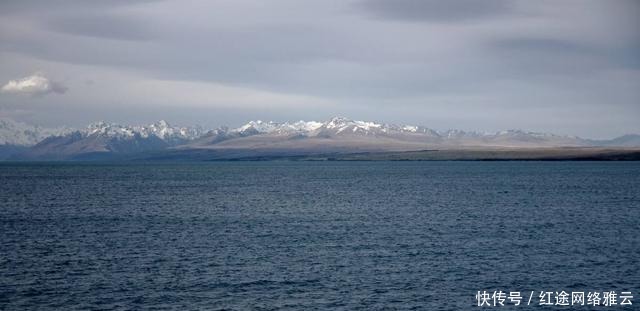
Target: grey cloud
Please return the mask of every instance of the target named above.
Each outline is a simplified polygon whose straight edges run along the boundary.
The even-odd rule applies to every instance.
[[[639,64],[640,46],[636,43],[626,43],[621,45],[605,44],[596,44],[589,42],[581,42],[579,38],[572,40],[549,37],[533,37],[521,36],[496,39],[488,41],[489,46],[501,62],[507,64],[507,68],[524,70],[526,72],[520,72],[522,78],[526,78],[525,74],[551,74],[574,75],[593,74],[603,70],[620,68],[627,69],[640,68]]]
[[[501,66],[500,71],[503,75],[518,79],[529,79],[533,76],[540,75],[558,74],[565,75],[575,75],[592,74],[602,69],[605,64],[597,55],[591,46],[570,41],[548,38],[539,38],[513,37],[489,41],[490,50],[497,56],[497,64]]]
[[[566,112],[583,107],[614,105],[629,114],[637,113],[638,65],[640,38],[634,11],[613,1],[506,1],[492,0],[430,1],[334,0],[316,1],[281,0],[268,3],[259,0],[213,1],[192,1],[187,5],[182,1],[167,1],[129,6],[126,2],[87,1],[31,2],[3,1],[0,10],[14,4],[10,18],[0,19],[0,64],[4,69],[0,76],[6,81],[23,72],[43,68],[31,64],[5,71],[16,55],[28,60],[50,64],[54,69],[45,69],[60,76],[94,80],[105,93],[85,95],[96,100],[70,99],[87,111],[104,111],[97,103],[107,103],[116,96],[109,93],[109,84],[99,80],[102,72],[116,72],[133,80],[158,79],[188,83],[204,81],[222,85],[289,95],[305,95],[340,104],[345,114],[357,118],[366,113],[370,118],[384,120],[384,116],[396,112],[396,118],[430,118],[434,106],[439,106],[438,115],[441,123],[485,117],[502,125],[499,115],[510,110],[514,116],[533,107],[553,111],[553,106],[563,105]],[[301,107],[298,118],[313,119],[317,113],[326,116],[342,112],[328,107],[310,113]],[[144,111],[158,102],[152,93],[148,98],[132,104]],[[250,117],[242,107],[220,111],[226,115],[236,114],[238,120]],[[65,97],[51,96],[46,99],[62,102],[84,91],[82,86],[73,85],[74,92]],[[118,100],[127,105],[131,99],[124,93],[118,93]],[[272,115],[291,111],[273,110]],[[618,70],[625,74],[608,74]],[[528,112],[522,118],[531,120]]]
[[[565,40],[550,38],[540,38],[518,37],[511,37],[513,38],[498,39],[493,42],[494,46],[505,49],[521,51],[543,51],[553,53],[583,53],[592,49],[590,46],[576,42]]]
[[[145,37],[145,32],[135,33],[140,29],[156,29],[157,40],[123,41],[98,44],[93,40],[70,36],[52,37],[47,33],[34,33],[29,36],[4,39],[8,50],[48,60],[79,64],[96,65],[141,71],[153,77],[164,79],[211,81],[288,93],[296,93],[330,97],[412,96],[448,92],[466,91],[488,77],[530,79],[532,75],[557,74],[574,76],[606,69],[607,62],[614,61],[604,52],[595,53],[590,45],[572,41],[543,37],[514,36],[497,38],[491,33],[478,32],[475,37],[444,28],[442,33],[414,26],[394,29],[393,25],[380,25],[372,27],[364,20],[330,25],[320,22],[274,18],[265,22],[245,23],[231,27],[202,27],[201,22],[184,23],[179,27],[147,14],[148,21],[143,26],[129,20],[133,25],[129,39]],[[423,11],[433,6],[445,11],[436,15],[443,17],[472,12],[478,17],[487,17],[491,14],[504,14],[511,2],[487,0],[473,1],[459,13],[452,13],[461,10],[465,1],[414,2],[392,1],[408,11],[406,3],[418,6],[414,11]],[[113,16],[94,12],[65,19],[63,31],[98,37],[127,37],[127,24],[109,26]],[[101,16],[93,22],[91,16]]]
[[[0,89],[2,93],[25,94],[35,96],[43,96],[51,93],[64,94],[68,88],[61,83],[50,79],[46,77],[41,73],[37,73],[30,76],[19,79],[11,80],[4,84]]]
[[[449,0],[445,1],[437,0],[365,0],[358,4],[369,13],[377,17],[387,19],[414,21],[441,22],[456,22],[495,17],[509,13],[513,10],[513,1],[501,0]]]
[[[93,0],[60,0],[52,1],[30,0],[22,0],[20,1],[0,1],[0,16],[4,15],[27,14],[48,14],[58,12],[67,13],[71,11],[105,10],[115,8],[133,5],[136,4],[153,2],[158,0],[113,0],[109,1]]]
[[[113,14],[86,14],[77,16],[55,17],[44,24],[46,28],[57,32],[75,35],[122,40],[146,40],[151,39],[153,35],[151,30],[147,27],[145,22],[139,18],[136,18]]]

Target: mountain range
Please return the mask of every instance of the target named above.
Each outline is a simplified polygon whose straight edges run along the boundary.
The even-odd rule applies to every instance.
[[[279,123],[275,122],[251,121],[237,128],[222,127],[206,131],[201,127],[176,127],[163,120],[148,125],[134,126],[103,122],[94,123],[83,129],[76,130],[68,128],[48,129],[0,118],[0,158],[16,160],[76,160],[109,159],[236,159],[281,156],[309,156],[314,155],[395,152],[405,152],[425,150],[494,149],[585,148],[619,148],[640,147],[640,135],[627,135],[609,140],[593,140],[576,137],[514,130],[489,133],[455,130],[439,131],[421,126],[385,124],[367,121],[356,121],[339,116],[323,122],[305,121]]]

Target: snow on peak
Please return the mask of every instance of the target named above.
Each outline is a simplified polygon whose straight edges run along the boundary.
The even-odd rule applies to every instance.
[[[151,125],[154,126],[163,128],[167,128],[170,127],[169,123],[167,121],[163,120],[160,120],[155,123]]]
[[[323,126],[323,122],[309,121],[305,121],[301,120],[296,122],[289,124],[291,123],[285,123],[284,126],[286,126],[290,128],[295,131],[304,131],[309,132],[314,131]]]
[[[43,139],[50,136],[62,136],[73,131],[71,129],[63,127],[61,128],[44,128],[37,126],[30,125],[25,123],[15,121],[10,119],[0,118],[0,145],[16,145],[27,146],[34,145]]]
[[[256,120],[258,121],[251,121],[236,130],[239,132],[246,132],[252,130],[259,133],[269,133],[273,131],[278,128],[279,124],[271,121],[267,122],[264,122],[260,120]]]
[[[210,135],[239,136],[264,135],[303,136],[312,137],[330,137],[347,135],[366,136],[383,136],[409,140],[434,139],[438,141],[461,142],[477,141],[481,143],[488,141],[516,141],[531,142],[551,140],[566,141],[579,138],[518,130],[510,130],[498,132],[467,132],[459,130],[436,131],[426,127],[411,125],[397,125],[365,121],[359,121],[341,117],[335,117],[323,122],[302,120],[298,121],[281,123],[261,120],[251,121],[235,129],[230,129],[223,127],[209,131],[205,131],[200,127],[177,127],[164,120],[160,120],[151,124],[133,126],[101,121],[93,123],[84,129],[77,132],[85,137],[96,136],[120,139],[157,138],[174,145],[188,142],[201,137],[206,134]],[[33,145],[50,136],[61,136],[71,133],[72,129],[45,129],[10,120],[0,119],[0,144]]]
[[[260,134],[302,134],[314,131],[324,125],[322,122],[308,121],[310,122],[303,121],[278,123],[272,121],[266,122],[259,120],[256,121],[251,121],[242,126],[232,130],[232,132],[243,133],[248,133],[252,132]]]
[[[416,133],[418,131],[418,127],[416,126],[410,125],[406,125],[402,127],[402,130],[413,133]]]
[[[87,136],[99,136],[116,137],[120,138],[125,137],[133,137],[135,133],[131,127],[123,126],[114,123],[110,123],[103,121],[99,121],[89,125],[83,133]]]
[[[304,121],[277,123],[278,122],[251,121],[244,125],[231,131],[246,134],[253,132],[255,134],[297,134],[301,135],[312,136],[321,132],[325,133],[328,131],[335,134],[345,134],[350,133],[362,135],[377,134],[385,134],[399,132],[407,132],[411,133],[422,132],[426,133],[428,129],[422,127],[412,126],[406,126],[402,127],[367,121],[357,121],[343,117],[335,117],[323,122],[313,121]]]
[[[134,126],[125,126],[114,123],[109,123],[101,121],[91,124],[82,132],[87,136],[98,135],[115,138],[131,138],[137,135],[143,138],[147,138],[154,136],[163,140],[171,140],[175,139],[192,140],[200,136],[205,132],[199,127],[174,127],[164,120],[159,121],[148,125]]]
[[[333,118],[326,122],[325,123],[327,129],[335,128],[347,126],[354,123],[354,121],[343,117],[333,117]]]

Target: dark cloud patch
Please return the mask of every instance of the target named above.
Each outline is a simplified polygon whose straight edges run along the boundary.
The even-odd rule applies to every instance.
[[[640,68],[640,46],[635,42],[630,42],[619,45],[604,45],[564,39],[537,37],[513,37],[488,41],[489,45],[502,64],[508,64],[507,68],[515,69],[522,74],[548,74],[577,75],[595,73],[606,69],[621,68],[625,69]],[[523,75],[522,78],[527,78]]]
[[[147,27],[145,22],[139,19],[123,16],[111,14],[87,14],[85,15],[79,15],[53,18],[46,23],[45,27],[50,30],[62,33],[75,35],[122,40],[147,40],[153,37],[152,31]]]
[[[578,43],[573,41],[549,38],[538,38],[517,37],[513,38],[500,39],[493,41],[493,45],[497,48],[515,51],[534,52],[555,53],[564,53],[562,54],[571,53],[586,53],[589,51],[593,50],[593,48],[585,44]]]
[[[455,22],[472,20],[495,17],[512,12],[513,1],[499,0],[448,0],[444,1],[438,0],[364,0],[358,4],[374,16],[386,19],[414,21],[437,22]]]
[[[634,42],[629,42],[629,44],[611,51],[609,56],[618,61],[616,62],[624,68],[629,68],[640,69],[640,41],[636,41]]]
[[[497,72],[503,76],[507,76],[513,79],[527,80],[540,75],[552,75],[577,76],[596,73],[604,68],[605,62],[598,55],[596,47],[572,41],[549,38],[537,38],[516,37],[493,40],[488,43],[491,51],[496,56]]]
[[[160,0],[112,0],[108,1],[94,0],[56,0],[52,1],[30,0],[22,0],[20,1],[0,1],[0,15],[31,14],[40,14],[38,13],[48,14],[55,12],[85,11],[90,10],[102,10],[120,7],[142,3],[154,2]]]

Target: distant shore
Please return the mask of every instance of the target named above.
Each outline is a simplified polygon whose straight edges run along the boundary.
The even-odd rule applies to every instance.
[[[382,160],[393,161],[457,161],[455,160],[468,161],[472,160],[479,161],[512,161],[533,160],[556,161],[636,161],[640,160],[640,148],[594,148],[568,147],[566,148],[539,148],[534,149],[524,148],[467,149],[422,150],[418,151],[388,152],[374,152],[338,155],[325,158],[328,160],[342,160],[346,161],[355,160],[361,160],[378,161]],[[304,159],[314,159],[314,157],[309,156]]]
[[[116,154],[108,152],[100,152],[83,154],[72,158],[45,158],[33,159],[16,157],[8,160],[13,161],[82,161],[86,162],[97,161],[136,162],[195,162],[218,161],[636,161],[640,160],[640,148],[568,147],[532,148],[490,148],[478,147],[477,148],[437,149],[406,151],[366,151],[332,150],[250,149],[237,150],[195,149],[166,150],[150,152],[125,154]]]

